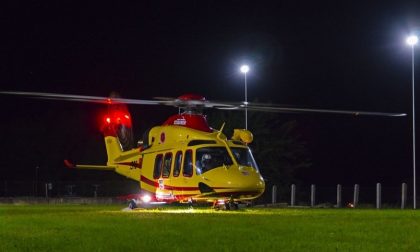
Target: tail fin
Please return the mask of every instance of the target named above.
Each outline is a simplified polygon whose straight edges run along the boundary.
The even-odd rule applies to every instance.
[[[115,136],[105,136],[105,144],[107,153],[108,161],[107,163],[109,164],[115,161],[115,159],[119,157],[123,152],[123,150],[119,141],[117,137]]]

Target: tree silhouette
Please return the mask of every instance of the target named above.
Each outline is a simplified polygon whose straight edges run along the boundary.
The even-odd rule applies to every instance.
[[[277,185],[279,195],[288,193],[290,184],[300,182],[296,175],[299,172],[310,167],[311,163],[307,149],[306,144],[299,133],[298,124],[296,120],[282,120],[280,115],[275,113],[250,112],[248,114],[248,129],[254,134],[254,141],[250,145],[261,172],[266,181],[266,191],[271,191],[269,188],[273,185]],[[245,117],[243,112],[233,111],[212,111],[208,117],[209,124],[218,129],[219,129],[224,122],[226,123],[223,132],[229,139],[233,134],[233,129],[238,128],[244,128],[245,124]]]

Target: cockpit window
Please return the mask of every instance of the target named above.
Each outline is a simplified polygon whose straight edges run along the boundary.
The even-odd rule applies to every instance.
[[[204,173],[217,167],[221,167],[225,165],[228,166],[233,164],[233,163],[229,154],[225,147],[203,147],[205,148],[200,148],[196,150],[196,171],[198,175]]]
[[[258,167],[253,156],[251,152],[248,148],[235,147],[231,147],[232,153],[234,154],[235,158],[239,165],[252,167],[258,170]]]

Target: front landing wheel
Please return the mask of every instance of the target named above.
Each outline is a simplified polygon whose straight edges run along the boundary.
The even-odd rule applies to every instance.
[[[225,205],[225,209],[228,210],[238,210],[239,206],[238,207],[238,203],[234,202],[226,202]]]
[[[135,200],[133,200],[133,199],[129,201],[128,206],[129,209],[133,209],[137,208],[137,204]]]

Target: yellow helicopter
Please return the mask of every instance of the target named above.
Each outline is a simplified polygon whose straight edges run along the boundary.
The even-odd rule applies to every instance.
[[[113,171],[128,178],[139,182],[140,193],[128,196],[129,208],[155,203],[180,202],[212,202],[215,207],[222,206],[227,209],[237,208],[239,202],[248,202],[257,198],[262,195],[265,189],[265,183],[251,150],[248,145],[253,141],[253,136],[250,131],[243,129],[235,129],[233,135],[229,137],[223,133],[223,126],[219,129],[214,129],[209,126],[203,112],[203,108],[212,108],[228,110],[245,110],[276,112],[301,112],[334,113],[357,115],[401,116],[407,115],[402,113],[388,113],[314,109],[290,108],[275,105],[242,103],[210,102],[200,95],[186,94],[174,99],[170,98],[157,98],[153,100],[126,99],[114,97],[110,98],[105,97],[48,93],[26,92],[13,92],[5,91],[0,94],[21,95],[37,98],[102,103],[108,106],[107,113],[103,116],[101,129],[104,137],[108,160],[106,165],[88,165],[74,164],[65,159],[65,165],[70,168],[104,170]],[[135,147],[132,140],[132,120],[126,104],[157,105],[175,106],[179,108],[179,113],[168,118],[162,125],[154,127],[144,133],[143,138]]]

